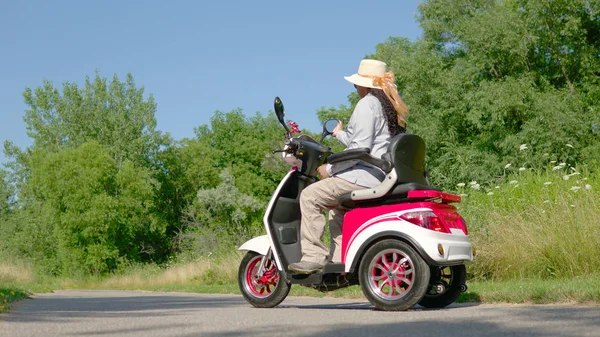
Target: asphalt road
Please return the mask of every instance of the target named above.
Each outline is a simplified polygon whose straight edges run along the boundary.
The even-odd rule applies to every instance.
[[[253,336],[333,336],[337,337],[358,336],[438,336],[449,337],[482,336],[600,336],[600,306],[536,306],[514,305],[456,305],[440,310],[415,309],[404,312],[378,312],[365,300],[346,300],[331,298],[320,299],[314,298],[288,297],[279,307],[272,309],[256,309],[247,304],[241,296],[231,295],[213,295],[178,293],[158,293],[135,291],[58,291],[54,293],[37,295],[34,299],[22,301],[14,306],[10,313],[0,315],[0,336],[20,337],[31,336],[195,336],[218,337]]]

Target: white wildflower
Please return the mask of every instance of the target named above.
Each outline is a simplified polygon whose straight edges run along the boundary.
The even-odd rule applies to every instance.
[[[521,185],[517,184],[513,186],[516,188],[520,186]]]
[[[544,201],[542,202],[544,203],[550,203],[550,200],[546,200]]]
[[[475,181],[472,181],[471,180],[470,185],[476,185],[479,184]]]
[[[569,175],[569,176],[573,176],[580,175],[580,173],[578,172],[574,172],[570,174]]]
[[[571,170],[575,172],[577,170],[573,167],[570,167],[570,171]]]
[[[460,187],[464,187],[465,185],[465,183],[458,183],[457,186]]]
[[[586,184],[585,187],[585,189],[590,190],[592,190],[592,186],[590,184]]]
[[[575,147],[571,144],[566,144],[567,147],[573,148]]]
[[[559,170],[563,168],[562,166],[554,166],[552,170],[555,171]]]
[[[544,185],[547,185],[545,186],[550,185],[553,183],[551,182],[547,181],[549,182],[545,182]]]
[[[518,183],[518,181],[514,180],[513,180],[509,182],[509,184],[513,184],[513,185]]]
[[[513,164],[510,163],[506,164],[504,168],[507,169],[510,167],[511,167],[511,165]]]
[[[471,185],[472,190],[473,189],[478,190],[480,189],[480,185],[478,184],[474,184],[476,185]]]
[[[570,178],[570,176],[568,175],[564,175],[562,176],[563,180],[569,180]]]
[[[522,151],[528,149],[527,144],[521,144],[519,148],[521,152]]]
[[[526,170],[526,168],[525,167],[521,167],[520,166],[519,171],[521,171],[521,172]]]
[[[566,163],[564,162],[562,163],[560,163],[559,166],[564,167],[566,166]]]
[[[495,186],[496,189],[500,189],[500,186]]]
[[[547,212],[544,210],[541,211],[542,214]]]
[[[556,160],[552,160],[551,162],[550,160],[550,164],[552,164],[556,163]]]
[[[488,192],[487,195],[490,196],[494,194],[493,192]]]
[[[573,204],[571,204],[570,207],[575,207],[575,205]]]
[[[577,191],[582,187],[578,186],[572,186],[570,189],[570,191],[574,191],[575,192]]]

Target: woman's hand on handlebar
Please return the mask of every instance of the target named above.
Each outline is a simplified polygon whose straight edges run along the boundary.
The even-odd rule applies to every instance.
[[[317,172],[320,178],[320,179],[324,179],[329,177],[328,173],[327,172],[327,164],[326,164],[318,167]]]
[[[343,130],[343,124],[341,120],[338,120],[338,124],[335,128],[332,133],[333,137],[336,137],[337,133],[342,130]]]

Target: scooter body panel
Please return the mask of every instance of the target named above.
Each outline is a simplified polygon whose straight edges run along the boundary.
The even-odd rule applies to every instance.
[[[345,214],[342,238],[342,261],[345,265],[345,272],[353,272],[357,266],[361,255],[372,243],[383,237],[396,237],[409,243],[417,250],[428,263],[441,266],[458,264],[473,259],[472,248],[468,235],[461,229],[455,228],[450,228],[450,233],[443,233],[424,228],[411,223],[400,218],[403,214],[410,212],[431,211],[435,208],[441,208],[450,211],[456,210],[452,206],[430,202],[418,202],[366,208],[357,208]],[[438,245],[442,246],[444,253],[440,254]]]

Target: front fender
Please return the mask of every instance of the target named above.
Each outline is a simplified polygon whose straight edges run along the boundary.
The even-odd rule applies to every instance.
[[[244,251],[253,251],[265,256],[268,252],[269,248],[271,248],[271,244],[269,239],[267,235],[255,237],[248,241],[243,244],[237,250]]]

